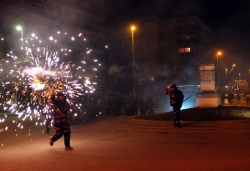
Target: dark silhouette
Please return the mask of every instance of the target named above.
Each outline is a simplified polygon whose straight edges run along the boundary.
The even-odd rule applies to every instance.
[[[54,93],[52,90],[51,101],[54,109],[53,111],[54,125],[56,132],[51,138],[49,143],[52,147],[55,141],[56,141],[64,135],[64,138],[65,150],[73,150],[73,149],[70,145],[70,136],[71,132],[69,123],[68,118],[69,111],[70,105],[66,102],[66,98],[64,94],[62,93],[58,93],[57,95],[58,99],[56,101]]]
[[[176,85],[174,84],[170,86],[169,86],[165,89],[164,94],[166,94],[170,96],[170,106],[174,107],[173,108],[174,114],[174,123],[173,123],[175,127],[179,127],[181,126],[180,123],[180,112],[182,105],[184,97],[183,93],[181,92],[183,91],[178,90]]]

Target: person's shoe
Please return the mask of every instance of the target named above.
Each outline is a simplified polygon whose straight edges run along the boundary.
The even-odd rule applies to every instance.
[[[49,142],[50,146],[53,146],[54,141],[51,140],[52,137],[51,136]]]
[[[176,128],[181,128],[181,125],[175,125]]]
[[[72,150],[74,149],[70,146],[66,146],[65,149],[66,150]]]

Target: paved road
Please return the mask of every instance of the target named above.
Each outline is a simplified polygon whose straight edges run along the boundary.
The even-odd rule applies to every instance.
[[[176,171],[183,170],[187,171],[191,170],[208,171],[214,170],[223,171],[249,171],[250,165],[250,121],[182,122],[183,127],[180,129],[173,128],[171,121],[152,121],[136,120],[131,116],[122,116],[118,117],[110,117],[100,118],[96,121],[74,126],[72,126],[72,138],[71,143],[74,148],[74,151],[65,151],[62,138],[51,147],[48,144],[49,135],[44,133],[44,126],[34,126],[35,120],[24,124],[24,129],[18,129],[18,122],[11,121],[11,123],[6,131],[4,129],[7,123],[0,123],[0,171],[57,171],[78,171],[82,170],[91,171],[137,171],[141,170],[148,171],[161,171],[172,170]]]

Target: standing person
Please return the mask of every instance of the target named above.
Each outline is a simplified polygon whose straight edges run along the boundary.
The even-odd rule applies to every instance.
[[[246,94],[248,95],[245,95],[246,105],[247,106],[249,106],[250,100],[250,94]]]
[[[149,114],[154,114],[154,101],[153,97],[150,96],[148,100],[149,110]]]
[[[110,116],[111,115],[112,105],[111,98],[110,97],[106,97],[105,101],[104,102],[105,108],[105,112],[107,116]]]
[[[135,96],[134,98],[132,94],[130,94],[129,97],[128,101],[129,105],[129,115],[136,115],[137,114],[136,101]]]
[[[98,99],[97,102],[97,115],[101,115],[103,112],[103,104],[102,99]]]
[[[97,117],[97,104],[95,99],[93,98],[95,97],[91,97],[89,102],[88,105],[88,109],[89,117],[92,119],[96,119]]]
[[[51,127],[51,123],[52,119],[51,114],[46,114],[45,118],[46,116],[45,126],[46,124],[46,132],[48,135],[49,132]]]
[[[173,85],[166,87],[165,92],[164,90],[164,94],[166,94],[170,96],[170,106],[174,107],[173,108],[174,114],[174,123],[173,123],[175,127],[179,127],[181,126],[180,123],[180,112],[182,105],[184,97],[183,93],[181,92],[183,91],[178,90],[176,85],[174,83]]]
[[[240,95],[241,94],[237,93],[237,100],[239,103],[240,99]]]
[[[143,97],[140,97],[139,100],[138,105],[139,103],[140,114],[143,115],[145,114],[145,105]]]
[[[70,106],[66,101],[66,98],[64,94],[60,92],[57,95],[58,99],[56,101],[54,91],[52,91],[51,100],[54,110],[53,109],[54,119],[54,125],[56,132],[51,138],[49,143],[52,147],[55,141],[56,141],[64,135],[64,138],[65,150],[73,150],[73,149],[70,145],[70,136],[71,132],[69,123],[68,119],[68,115]]]

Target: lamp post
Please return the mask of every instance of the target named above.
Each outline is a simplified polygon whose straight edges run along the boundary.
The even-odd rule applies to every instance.
[[[133,79],[132,77],[133,81],[133,95],[135,98],[135,85],[134,70],[134,34],[135,26],[131,26],[132,36],[132,53],[133,65],[132,63],[133,67],[132,65],[133,71]]]
[[[219,68],[218,70],[219,66],[219,62],[218,61],[219,55],[221,55],[221,52],[218,52],[216,56],[217,58],[217,83],[218,87],[220,87],[219,80]]]
[[[233,64],[232,66],[233,76],[233,85],[235,81],[234,80],[234,67],[237,65]]]
[[[23,46],[23,28],[20,26],[16,26],[17,31],[20,31],[21,33],[21,44],[19,45]]]
[[[16,30],[20,32],[21,33],[20,44],[19,45],[22,50],[23,50],[23,44],[24,46],[23,41],[23,30],[22,26],[18,25],[17,27],[16,25]],[[22,59],[21,63],[23,63],[24,59],[23,54],[22,56],[21,60]]]
[[[239,75],[238,86],[241,90],[241,73],[239,73]]]
[[[227,80],[227,75],[228,71],[227,73],[228,69],[226,68],[225,67],[226,74],[226,78]]]

